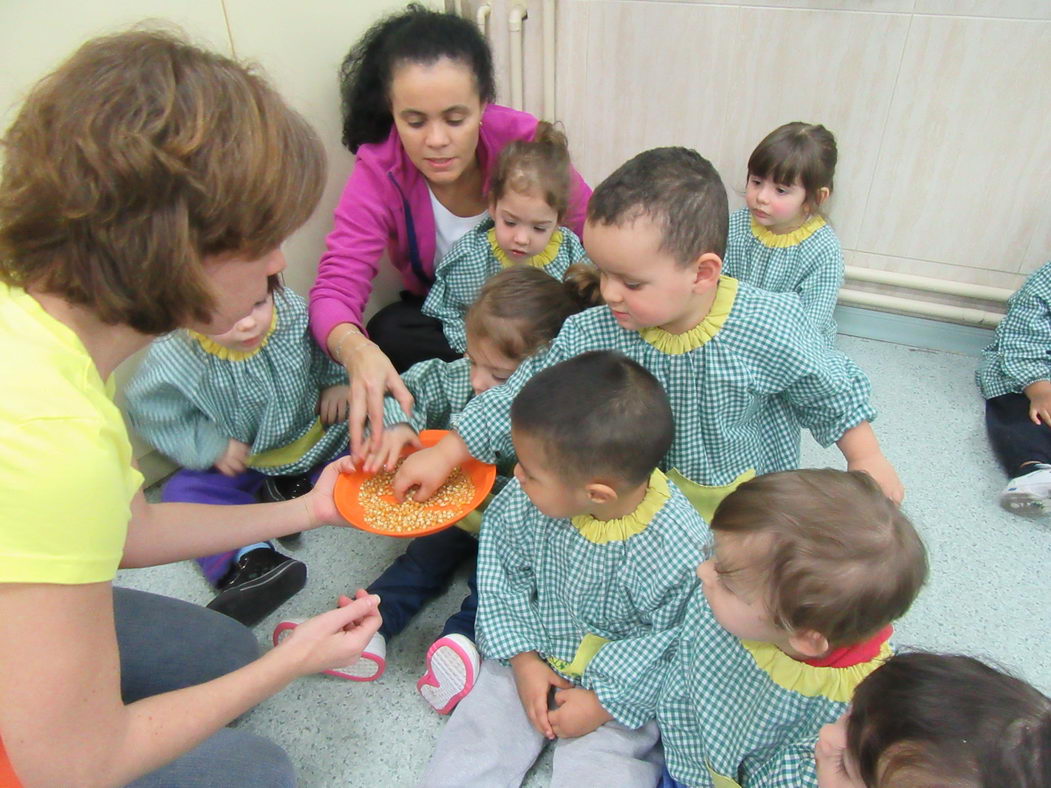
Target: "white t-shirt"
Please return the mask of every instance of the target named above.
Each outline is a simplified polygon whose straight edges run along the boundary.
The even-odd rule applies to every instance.
[[[487,211],[471,217],[460,217],[449,211],[437,198],[428,185],[428,190],[435,219],[436,239],[435,264],[444,256],[451,246],[487,216]]]

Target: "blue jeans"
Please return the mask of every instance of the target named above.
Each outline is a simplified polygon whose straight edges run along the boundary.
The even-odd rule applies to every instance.
[[[114,588],[114,612],[121,667],[121,686],[124,703],[129,703],[150,696],[203,683],[242,667],[258,657],[258,644],[251,631],[232,619],[208,609],[170,598],[128,589]],[[134,788],[197,787],[221,785],[227,788],[262,786],[269,788],[291,788],[295,782],[294,770],[285,752],[269,740],[244,731],[223,728],[194,749],[165,766],[131,783]]]
[[[400,633],[426,602],[436,597],[444,591],[458,566],[477,555],[477,538],[454,526],[442,531],[414,539],[403,553],[368,587],[367,592],[381,596],[380,611],[384,621],[379,631],[388,639]],[[477,601],[476,576],[473,569],[468,580],[470,593],[463,601],[459,611],[447,620],[441,635],[462,634],[474,641]]]

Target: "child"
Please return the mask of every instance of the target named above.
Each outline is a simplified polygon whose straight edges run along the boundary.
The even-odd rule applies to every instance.
[[[722,502],[711,524],[714,540],[713,553],[697,570],[703,590],[692,598],[656,708],[670,775],[663,785],[767,787],[815,785],[813,749],[820,727],[842,715],[857,683],[889,657],[890,623],[906,612],[926,578],[927,566],[924,546],[910,523],[867,474],[811,469],[768,474],[746,483]]]
[[[707,520],[722,497],[753,475],[798,467],[801,424],[824,446],[836,441],[851,468],[870,472],[892,499],[900,500],[904,492],[894,470],[882,454],[869,422],[875,415],[869,403],[870,385],[862,370],[818,336],[794,295],[771,293],[720,275],[727,228],[727,198],[720,177],[707,161],[684,147],[646,151],[623,165],[598,187],[589,203],[586,235],[588,255],[601,275],[601,291],[606,304],[570,318],[547,353],[524,362],[508,383],[475,399],[465,409],[452,434],[433,448],[416,453],[404,463],[393,483],[397,495],[418,484],[417,500],[423,500],[469,455],[486,461],[508,447],[510,432],[508,413],[513,396],[537,370],[588,350],[613,348],[640,363],[661,381],[669,395],[676,422],[675,440],[661,465]]]
[[[804,312],[830,343],[834,343],[836,329],[833,313],[844,276],[844,264],[841,246],[835,233],[818,211],[831,195],[837,156],[836,142],[831,132],[821,125],[793,122],[777,128],[761,141],[749,158],[746,191],[746,206],[730,216],[724,274],[769,291],[796,293],[801,299]]]
[[[640,658],[677,625],[695,580],[692,574],[709,531],[683,495],[656,467],[669,448],[674,431],[670,406],[658,380],[619,352],[588,352],[540,372],[521,390],[512,409],[513,443],[519,459],[514,478],[486,509],[479,554],[479,643],[485,658],[475,690],[462,702],[441,735],[423,781],[428,786],[518,785],[548,740],[556,737],[553,784],[653,786],[659,774],[656,725],[623,700],[640,676]],[[621,648],[600,677],[590,676],[589,660],[615,645]],[[558,690],[549,709],[551,688]]]
[[[447,429],[472,397],[506,381],[523,359],[543,349],[557,334],[565,318],[596,302],[597,291],[570,269],[563,283],[534,268],[516,267],[500,272],[488,280],[466,316],[467,355],[451,363],[437,359],[416,363],[402,376],[416,403],[410,422],[392,396],[385,401],[385,428],[380,451],[366,461],[365,470],[393,469],[405,445],[419,445],[417,434],[422,429]],[[380,595],[383,624],[356,665],[346,671],[329,671],[330,675],[363,682],[378,679],[385,670],[386,640],[400,633],[425,603],[442,593],[456,568],[476,555],[480,512],[474,512],[454,527],[413,540],[406,551],[369,587],[369,594]],[[468,579],[470,593],[426,653],[426,670],[416,688],[437,712],[447,714],[473,688],[480,662],[475,641],[476,586],[473,570]],[[512,454],[496,457],[496,465],[509,473],[516,458]],[[277,625],[275,642],[297,624],[291,620]],[[497,491],[506,481],[506,475],[497,478]]]
[[[1051,700],[1028,684],[966,656],[912,653],[894,656],[857,686],[849,714],[822,729],[816,752],[818,788],[912,788],[916,786],[951,786],[955,788],[1045,788],[1051,784]]]
[[[571,229],[559,226],[565,218],[569,203],[572,170],[565,136],[549,123],[539,122],[533,141],[515,140],[506,145],[500,153],[489,187],[489,216],[461,238],[437,264],[434,282],[423,306],[423,312],[442,321],[445,335],[452,347],[462,353],[466,348],[464,316],[486,279],[503,268],[527,264],[561,280],[569,266],[586,258],[581,242]]]
[[[305,300],[270,277],[270,293],[226,334],[209,336],[181,329],[156,340],[127,388],[128,415],[133,426],[146,441],[184,467],[165,484],[162,501],[225,504],[255,503],[269,482],[269,498],[283,497],[275,483],[285,479],[292,495],[306,492],[323,465],[345,453],[347,444],[345,372],[317,347],[309,332]],[[260,542],[242,548],[197,559],[207,579],[219,592],[207,606],[252,627],[302,588],[306,580],[306,565],[275,551],[270,543]]]
[[[1034,273],[1010,300],[1007,313],[996,329],[994,341],[984,351],[976,376],[977,384],[986,401],[986,425],[993,450],[1011,480],[1000,494],[1000,503],[1007,510],[1025,516],[1038,516],[1046,514],[1051,503],[1051,356],[1051,262]]]

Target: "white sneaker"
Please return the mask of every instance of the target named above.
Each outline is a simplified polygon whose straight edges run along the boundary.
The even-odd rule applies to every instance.
[[[375,680],[381,677],[386,668],[385,655],[386,651],[385,638],[378,631],[372,637],[361,654],[359,659],[352,665],[323,671],[324,674],[348,680],[362,682]],[[275,628],[273,635],[273,642],[276,647],[283,638],[288,636],[304,619],[294,619],[280,622]]]
[[[417,689],[426,701],[440,714],[448,714],[471,690],[477,679],[480,665],[479,653],[474,643],[464,635],[452,634],[438,639],[430,647],[426,655],[426,673],[417,681]]]
[[[1044,464],[1030,466],[1035,470],[1012,479],[1000,494],[1000,503],[1003,508],[1016,514],[1029,517],[1041,517],[1051,512],[1051,466]]]

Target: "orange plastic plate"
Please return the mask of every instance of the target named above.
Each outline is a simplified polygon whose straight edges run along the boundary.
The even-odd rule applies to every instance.
[[[441,531],[451,526],[480,505],[492,488],[496,475],[495,465],[483,463],[472,458],[460,466],[472,482],[475,490],[472,500],[462,508],[454,509],[439,507],[434,508],[448,514],[448,518],[429,527],[405,532],[394,532],[367,525],[359,497],[360,489],[363,482],[375,474],[360,470],[341,474],[335,483],[334,500],[339,513],[350,523],[361,530],[385,536],[411,538]],[[424,430],[418,435],[425,448],[436,444],[449,432],[445,430]],[[404,457],[417,450],[408,445],[402,452]],[[395,497],[388,495],[385,500],[395,503]]]

